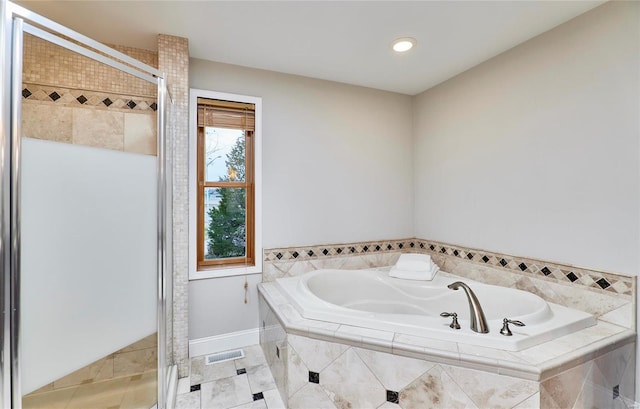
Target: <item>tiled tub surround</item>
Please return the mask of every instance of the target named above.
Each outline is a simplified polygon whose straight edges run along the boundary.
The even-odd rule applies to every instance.
[[[394,265],[400,254],[406,252],[429,254],[442,270],[458,276],[489,284],[529,291],[549,302],[591,313],[601,320],[635,330],[636,277],[603,272],[522,257],[518,257],[419,239],[399,240],[272,249],[264,250],[263,282],[270,282],[282,277],[296,276],[319,269],[363,269],[384,267]]]
[[[260,299],[261,344],[283,399],[291,409],[312,407],[335,408],[554,408],[626,407],[625,398],[634,396],[635,350],[635,334],[632,330],[603,321],[592,327],[519,352],[512,352],[395,333],[305,319],[287,301],[273,282],[259,285]],[[619,396],[614,400],[613,391],[615,386]]]
[[[366,350],[378,351],[387,360],[403,367],[408,362],[400,358],[412,358],[432,364],[425,382],[431,385],[441,403],[415,403],[412,393],[403,393],[405,386],[387,390],[392,398],[398,392],[401,407],[449,407],[458,407],[446,396],[453,389],[453,397],[460,396],[455,386],[468,393],[469,407],[541,407],[546,408],[625,407],[623,400],[634,396],[635,346],[635,306],[636,282],[634,277],[596,271],[526,258],[522,258],[419,239],[399,240],[290,248],[265,250],[263,283],[260,287],[261,341],[283,399],[290,399],[290,408],[305,407],[302,396],[330,397],[332,407],[345,407],[340,399],[349,399],[351,392],[342,395],[324,386],[322,374],[328,367],[314,366],[301,358],[295,344],[306,343],[313,346],[316,356],[330,354],[337,348],[341,356],[349,350],[354,351],[344,357],[357,367],[362,360],[383,387],[388,388],[365,358]],[[287,301],[271,281],[281,277],[294,276],[322,268],[349,269],[374,268],[393,265],[402,252],[429,253],[442,270],[477,281],[529,291],[550,302],[591,313],[598,318],[598,325],[519,352],[511,352],[462,344],[455,344],[424,338],[304,319]],[[534,392],[510,406],[494,406],[493,401],[482,401],[494,387],[496,396],[519,396],[524,385],[534,386]],[[321,379],[319,384],[300,386],[300,375],[293,369],[302,361],[312,373],[311,377]],[[471,390],[481,388],[486,387],[486,395],[471,396]],[[620,398],[613,400],[613,388],[617,384]],[[383,407],[396,407],[391,403],[383,403]]]

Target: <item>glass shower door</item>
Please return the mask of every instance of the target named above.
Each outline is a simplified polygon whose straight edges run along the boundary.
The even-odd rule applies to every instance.
[[[158,71],[150,67],[8,2],[13,21],[12,164],[12,243],[12,309],[16,311],[12,323],[10,347],[17,359],[11,363],[13,407],[49,407],[82,408],[101,407],[140,408],[157,405],[163,409],[167,362],[165,330],[170,318],[163,315],[167,288],[162,273],[169,265],[165,250],[165,197],[164,82]]]

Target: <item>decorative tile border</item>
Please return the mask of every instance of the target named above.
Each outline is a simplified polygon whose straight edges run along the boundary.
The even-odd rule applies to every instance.
[[[60,87],[61,86],[50,86],[24,82],[22,91],[23,101],[36,101],[46,103],[53,103],[57,105],[80,107],[80,106],[129,112],[133,111],[153,113],[157,110],[157,103],[153,97],[137,96],[130,96],[111,93],[100,91],[93,91]]]
[[[404,240],[375,241],[354,243],[338,244],[334,244],[319,246],[310,246],[286,248],[264,249],[264,261],[266,262],[311,260],[326,257],[333,257],[396,252],[420,252],[424,251],[426,244],[416,239],[408,239]]]
[[[273,263],[288,261],[300,261],[326,258],[345,257],[357,255],[396,252],[421,253],[457,258],[463,261],[507,270],[521,275],[543,279],[565,284],[588,287],[597,291],[628,296],[633,296],[635,282],[634,277],[574,267],[568,265],[521,257],[517,257],[478,249],[474,249],[428,240],[414,238],[410,239],[336,244],[326,245],[268,249],[264,250],[264,262]]]
[[[605,292],[631,296],[634,291],[634,277],[574,267],[568,265],[533,259],[513,256],[476,249],[467,248],[433,241],[418,240],[428,254],[440,255],[457,258],[462,260],[485,265],[495,268],[508,270],[522,275],[531,276],[566,284],[582,286]]]

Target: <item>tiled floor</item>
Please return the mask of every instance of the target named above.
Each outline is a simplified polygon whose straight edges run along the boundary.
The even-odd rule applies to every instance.
[[[260,345],[255,345],[242,348],[245,354],[244,358],[209,365],[205,365],[203,356],[191,358],[191,376],[179,380],[176,409],[285,409],[266,361]]]
[[[105,408],[134,409],[151,407],[157,400],[157,371],[153,370],[140,374],[115,378],[103,381],[78,385],[46,392],[29,394],[23,398],[23,409],[72,409]]]

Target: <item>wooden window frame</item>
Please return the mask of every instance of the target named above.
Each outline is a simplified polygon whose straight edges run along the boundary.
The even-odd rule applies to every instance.
[[[244,182],[207,181],[204,163],[205,159],[205,126],[198,126],[197,133],[197,213],[197,269],[202,270],[227,266],[255,266],[254,251],[254,240],[255,226],[254,209],[255,205],[254,164],[254,131],[244,130],[245,134],[245,178]],[[204,196],[205,188],[245,188],[245,224],[246,228],[245,241],[245,256],[206,260],[204,252],[205,235]]]
[[[189,263],[189,280],[194,280],[252,274],[261,274],[263,261],[262,246],[262,99],[258,97],[241,95],[198,89],[190,89],[189,122],[190,133],[189,144]],[[244,142],[250,141],[249,146],[245,145],[245,156],[254,160],[245,167],[245,182],[250,182],[246,197],[254,199],[245,206],[246,215],[245,223],[250,216],[253,220],[247,224],[247,234],[253,236],[253,240],[246,242],[245,258],[226,258],[199,266],[199,250],[203,256],[205,249],[204,242],[205,238],[204,213],[204,196],[199,201],[198,194],[199,190],[204,195],[205,190],[200,188],[199,183],[204,168],[198,168],[198,140],[202,144],[199,149],[203,149],[203,135],[198,136],[198,98],[229,101],[242,104],[252,104],[255,108],[254,131]],[[198,226],[202,226],[202,232],[198,234]],[[213,184],[206,187],[218,187]],[[229,128],[227,125],[219,128]],[[203,243],[200,251],[200,243]]]

